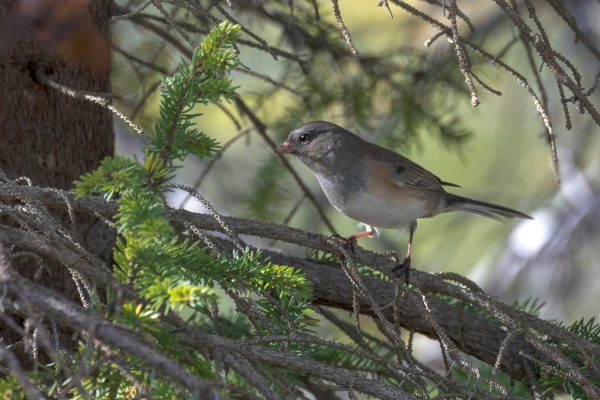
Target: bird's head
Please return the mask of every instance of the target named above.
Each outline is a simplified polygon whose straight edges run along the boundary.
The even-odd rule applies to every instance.
[[[348,151],[351,151],[361,139],[354,134],[332,123],[321,121],[315,121],[303,125],[292,131],[286,141],[274,150],[274,153],[283,154],[291,154],[295,155],[305,164],[315,172],[320,172],[321,169],[326,168],[329,170],[338,168],[343,166]]]

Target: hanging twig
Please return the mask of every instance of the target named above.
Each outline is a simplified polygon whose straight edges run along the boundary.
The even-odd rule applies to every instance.
[[[343,21],[339,7],[338,0],[331,0],[333,5],[334,15],[341,31],[344,38],[353,55],[358,55],[358,52],[354,46],[351,39],[350,34]]]

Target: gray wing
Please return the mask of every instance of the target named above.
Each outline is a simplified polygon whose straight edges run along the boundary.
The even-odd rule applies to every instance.
[[[370,155],[389,166],[389,172],[392,182],[398,186],[415,188],[429,190],[444,190],[443,186],[448,186],[461,187],[458,185],[443,181],[433,174],[424,168],[401,155],[390,150],[380,147]]]
[[[444,190],[442,186],[442,181],[437,177],[417,164],[405,159],[409,162],[391,164],[391,169],[393,169],[391,174],[393,183],[399,186],[431,190]]]

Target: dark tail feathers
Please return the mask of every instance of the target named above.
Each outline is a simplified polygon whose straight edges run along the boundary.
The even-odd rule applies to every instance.
[[[515,218],[532,219],[532,217],[518,211],[501,206],[470,199],[454,195],[453,195],[449,202],[450,204],[449,210],[454,211],[460,211],[483,216],[494,219],[501,222]]]

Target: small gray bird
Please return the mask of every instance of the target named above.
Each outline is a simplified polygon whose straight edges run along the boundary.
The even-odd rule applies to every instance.
[[[408,251],[405,259],[395,269],[406,270],[407,282],[411,258],[412,239],[417,226],[416,219],[432,217],[445,212],[460,211],[492,218],[501,221],[514,218],[532,219],[530,216],[508,208],[462,197],[446,192],[443,186],[460,186],[442,180],[412,161],[395,152],[364,140],[358,136],[334,124],[321,121],[315,121],[303,125],[291,132],[287,140],[273,151],[277,154],[294,154],[314,172],[327,198],[336,209],[345,215],[366,225],[366,231],[343,239],[346,244],[353,244],[356,239],[366,236],[372,236],[379,228],[405,230],[409,231]]]

